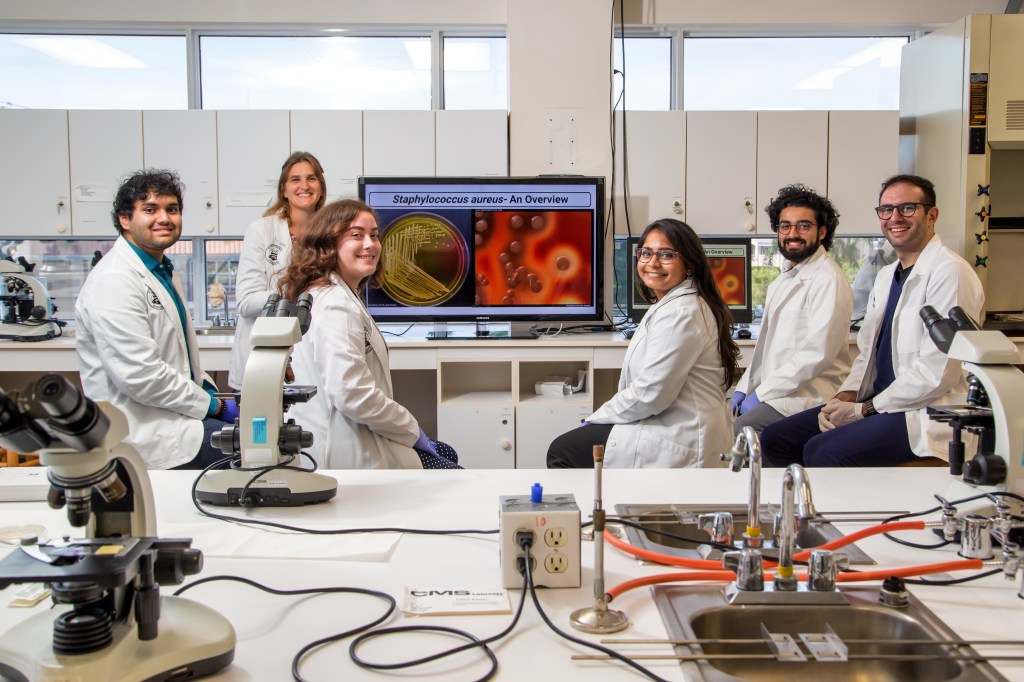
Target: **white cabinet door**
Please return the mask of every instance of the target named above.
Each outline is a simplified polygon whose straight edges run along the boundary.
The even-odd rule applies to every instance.
[[[763,111],[757,113],[757,191],[755,215],[758,234],[771,235],[770,221],[764,207],[777,195],[779,188],[800,182],[824,197],[827,190],[828,140],[828,111]]]
[[[468,469],[515,469],[516,437],[514,407],[510,393],[492,394],[479,393],[466,396],[465,400],[445,401],[438,405],[438,439],[451,445],[459,455],[459,464]]]
[[[829,117],[829,133],[828,196],[841,215],[839,231],[843,234],[879,235],[879,224],[873,208],[877,205],[881,183],[889,177],[899,172],[899,111],[831,111]]]
[[[143,150],[144,162],[147,167],[172,170],[178,173],[184,186],[183,201],[183,236],[205,237],[218,235],[217,149],[216,112],[204,110],[179,110],[175,111],[143,111]]]
[[[328,202],[343,198],[357,197],[357,177],[362,174],[362,112],[349,110],[294,110],[290,114],[291,151],[309,151],[319,160],[324,170]]]
[[[67,112],[63,110],[33,110],[1,109],[0,114],[0,148],[4,157],[0,167],[0,202],[5,208],[0,214],[0,236],[49,237],[71,236],[71,209],[69,184],[68,129]]]
[[[217,111],[218,180],[220,199],[220,235],[243,236],[246,229],[253,221],[261,217],[276,196],[278,180],[282,165],[290,154],[289,127],[289,112],[276,110]]]
[[[755,216],[757,204],[756,190],[757,114],[751,111],[690,111],[686,117],[687,132],[686,139],[686,222],[699,234],[749,234],[755,231]]]
[[[508,176],[508,113],[503,110],[443,110],[436,112],[436,172],[438,176]]]
[[[516,405],[516,468],[546,469],[546,456],[549,445],[557,437],[564,433],[580,426],[593,411],[589,403],[582,403],[572,396],[567,396],[563,402],[550,398],[522,401]]]
[[[142,136],[142,116],[140,111],[98,110],[72,110],[68,112],[69,122],[70,178],[72,201],[72,231],[75,236],[93,236],[112,237],[118,235],[111,216],[113,198],[118,187],[127,176],[143,167]]]
[[[636,111],[626,115],[627,129],[624,143],[621,111],[616,113],[615,208],[616,234],[627,234],[626,195],[626,177],[622,160],[627,157],[629,230],[634,235],[639,235],[648,224],[657,219],[670,217],[686,221],[685,199],[686,191],[686,111]]]
[[[433,111],[364,111],[363,116],[363,126],[364,174],[370,176],[435,176],[435,135]]]

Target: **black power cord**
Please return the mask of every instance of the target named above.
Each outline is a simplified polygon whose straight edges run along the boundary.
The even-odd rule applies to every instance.
[[[229,581],[242,583],[271,594],[285,596],[320,594],[353,594],[371,596],[385,601],[388,605],[386,612],[373,621],[352,629],[316,640],[300,648],[292,659],[291,670],[293,679],[299,682],[306,682],[299,672],[299,667],[304,656],[314,649],[363,632],[389,619],[397,608],[396,600],[389,594],[374,590],[351,587],[306,588],[302,589],[286,590],[271,588],[249,579],[236,576],[221,575],[202,578],[179,588],[173,594],[177,596],[191,589],[203,584],[216,581]]]
[[[489,535],[498,534],[500,529],[466,529],[444,530],[390,527],[368,528],[326,529],[307,528],[263,520],[243,518],[209,511],[198,498],[197,493],[198,484],[207,473],[227,462],[237,463],[241,459],[236,454],[215,461],[200,472],[191,487],[191,496],[193,504],[200,513],[207,517],[231,523],[275,528],[314,535],[341,535],[371,533],[404,533],[422,535]],[[310,472],[316,469],[315,461],[306,453],[301,454],[314,462],[312,468],[306,468],[290,466],[286,463],[268,467],[245,469],[235,465],[236,469],[253,472],[253,476],[244,485],[240,499],[247,500],[247,492],[251,484],[266,473],[275,470],[290,470]]]

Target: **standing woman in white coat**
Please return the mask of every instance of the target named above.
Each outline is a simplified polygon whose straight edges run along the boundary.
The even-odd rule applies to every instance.
[[[290,155],[283,164],[278,182],[276,199],[260,219],[253,222],[246,231],[239,260],[235,293],[237,310],[236,332],[229,367],[228,383],[235,390],[241,389],[245,365],[250,351],[250,333],[253,325],[270,295],[276,291],[280,275],[288,264],[293,245],[314,213],[324,205],[326,194],[324,171],[319,161],[310,152],[298,151]]]
[[[375,286],[382,262],[377,217],[371,208],[358,200],[348,199],[331,203],[317,212],[297,241],[292,258],[280,281],[280,293],[291,301],[307,291],[313,296],[310,328],[293,350],[292,366],[297,384],[318,386],[318,393],[307,403],[294,405],[288,415],[315,436],[310,453],[320,466],[333,469],[412,468],[459,468],[456,453],[449,445],[428,439],[411,412],[394,400],[386,343],[362,301],[366,285]]]
[[[547,455],[548,468],[593,467],[592,449],[595,444],[605,445],[605,466],[623,468],[720,467],[719,454],[728,451],[731,441],[724,391],[732,382],[739,351],[730,334],[731,315],[716,286],[699,238],[689,226],[675,219],[661,219],[646,227],[637,254],[638,286],[645,299],[654,304],[643,317],[626,351],[617,393],[589,417],[584,425],[560,436],[551,443]]]

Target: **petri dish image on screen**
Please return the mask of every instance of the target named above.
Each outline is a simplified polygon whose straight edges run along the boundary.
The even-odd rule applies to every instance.
[[[381,242],[384,266],[380,277],[382,289],[396,302],[409,306],[428,306],[443,303],[455,295],[466,279],[469,259],[468,247],[464,238],[450,221],[436,214],[421,212],[403,215],[385,228]]]
[[[588,211],[548,211],[500,210],[474,212],[476,294],[476,305],[583,305],[592,303],[592,213]]]

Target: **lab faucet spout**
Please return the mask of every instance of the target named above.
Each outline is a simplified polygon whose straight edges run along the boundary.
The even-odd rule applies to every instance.
[[[796,499],[798,492],[802,500],[801,506],[805,507],[810,499],[810,484],[805,469],[800,464],[790,464],[783,474],[782,489],[781,528],[779,542],[779,559],[774,584],[776,591],[796,591],[798,583],[794,570],[793,557],[796,534]],[[813,511],[813,502],[810,507]]]
[[[729,460],[731,470],[737,472],[741,471],[745,462],[749,460],[750,466],[750,481],[748,507],[746,530],[743,536],[743,545],[747,548],[760,548],[763,544],[763,537],[760,527],[760,488],[762,461],[759,437],[756,431],[751,427],[747,426],[738,434],[730,453],[721,455],[723,460]]]

